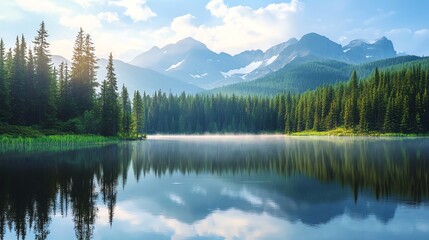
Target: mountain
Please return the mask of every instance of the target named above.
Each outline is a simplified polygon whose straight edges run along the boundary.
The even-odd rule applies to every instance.
[[[202,91],[202,89],[198,87],[159,73],[153,70],[134,66],[119,60],[114,60],[114,67],[118,82],[118,88],[121,88],[124,83],[126,85],[130,94],[137,90],[151,94],[159,90],[169,93],[178,94],[184,92],[192,94]],[[98,64],[100,67],[97,72],[97,78],[100,83],[105,78],[106,74],[107,59],[99,59]]]
[[[203,91],[198,87],[159,73],[153,70],[139,67],[118,60],[114,60],[114,67],[118,82],[118,87],[120,90],[123,84],[127,87],[130,94],[137,90],[151,94],[159,90],[166,92],[170,92],[174,94],[179,94],[184,91],[191,94]],[[102,58],[97,61],[99,68],[97,71],[97,82],[101,83],[105,79],[106,73],[107,59]],[[67,62],[71,70],[71,62],[61,56],[53,55],[52,60],[53,65],[58,68],[59,64],[62,62]]]
[[[115,61],[117,65],[118,82],[124,83],[132,89],[145,90],[149,93],[160,89],[167,92],[178,93],[185,91],[189,93],[195,93],[205,89],[212,89],[230,85],[237,84],[263,78],[270,79],[279,77],[276,82],[283,82],[287,74],[287,79],[302,79],[298,74],[305,76],[312,74],[312,78],[323,76],[332,76],[329,72],[315,72],[311,67],[317,67],[320,71],[326,67],[333,68],[337,65],[361,64],[383,59],[392,58],[398,56],[391,41],[384,37],[372,42],[364,40],[354,40],[344,46],[337,43],[324,36],[314,33],[309,33],[298,39],[292,38],[285,42],[276,45],[265,51],[257,50],[248,50],[233,56],[222,52],[218,53],[212,51],[204,44],[192,38],[187,38],[173,44],[169,44],[161,48],[155,47],[136,56],[129,64],[121,61]],[[272,87],[264,83],[264,92],[270,92],[285,89],[285,86],[277,86],[275,82]],[[104,78],[105,70],[105,60],[101,61],[98,77],[100,82]],[[57,65],[66,59],[53,55],[53,64]],[[334,78],[324,79],[329,82],[345,78],[340,74]],[[301,87],[295,84],[288,86],[294,91],[300,91]],[[246,87],[255,86],[253,82],[246,85]],[[284,73],[275,73],[277,70]],[[235,88],[242,85],[238,85],[230,88]],[[302,70],[307,69],[308,73]],[[134,54],[130,52],[126,54]]]
[[[188,83],[204,88],[211,88],[217,85],[217,81],[221,81],[226,77],[222,74],[232,69],[244,67],[260,55],[262,55],[262,51],[249,51],[235,57],[225,53],[216,53],[208,49],[206,45],[192,38],[186,38],[174,44],[170,44],[162,48],[154,47],[148,51],[141,54],[134,58],[130,63],[135,66],[152,69],[158,72],[181,80]]]
[[[71,62],[67,59],[61,56],[57,55],[52,55],[51,58],[53,66],[57,68],[58,69],[60,64],[63,63],[68,63],[66,64],[70,67],[69,68],[71,67]]]
[[[130,63],[140,67],[147,68],[205,89],[209,89],[257,79],[274,72],[293,62],[307,63],[314,61],[330,60],[353,64],[364,63],[398,56],[391,41],[384,37],[372,43],[362,40],[354,40],[344,47],[324,36],[314,33],[308,33],[298,40],[294,38],[274,46],[264,52],[260,50],[248,50],[233,56],[225,53],[216,53],[208,49],[206,45],[192,38],[186,38],[174,44],[170,44],[161,48],[155,47],[137,56]]]
[[[401,67],[408,64],[416,63],[425,66],[429,66],[429,57],[422,58],[415,56],[402,56],[399,57],[387,59],[356,65],[338,61],[332,60],[304,61],[295,60],[290,63],[279,70],[256,80],[231,85],[211,90],[205,93],[212,94],[220,93],[225,94],[248,95],[261,95],[270,96],[283,92],[293,92],[298,93],[314,89],[322,85],[335,83],[349,80],[352,71],[356,70],[359,78],[364,78],[368,76],[374,71],[375,67],[382,69],[389,69]]]
[[[305,35],[298,41],[296,40],[283,49],[276,59],[270,64],[266,66],[262,65],[246,76],[248,80],[259,78],[282,68],[293,61],[298,61],[305,63],[313,61],[332,60],[352,64],[359,64],[383,59],[392,58],[398,56],[391,41],[384,37],[379,39],[373,43],[369,43],[364,40],[353,40],[347,45],[343,47],[339,44],[334,42],[326,37],[315,33],[310,33]]]
[[[345,54],[348,61],[352,63],[358,63],[383,59],[395,57],[397,54],[393,47],[393,43],[384,36],[373,43],[369,43],[364,40],[353,40],[347,45],[343,47],[343,51]]]
[[[298,40],[294,38],[280,44],[274,46],[270,48],[264,52],[260,51],[252,61],[248,61],[248,65],[240,69],[233,69],[223,74],[226,80],[222,81],[222,85],[228,85],[232,83],[247,81],[257,78],[257,76],[262,76],[274,71],[272,68],[272,62],[276,61],[282,51],[286,48],[298,42]],[[234,56],[234,58],[239,58],[242,54],[247,52],[247,51]],[[228,76],[231,79],[227,79]]]

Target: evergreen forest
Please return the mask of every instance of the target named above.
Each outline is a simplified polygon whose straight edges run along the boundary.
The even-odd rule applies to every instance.
[[[277,95],[271,98],[267,97],[247,96],[204,95],[188,96],[184,94],[177,96],[169,95],[159,92],[152,96],[144,95],[145,116],[144,120],[145,132],[151,133],[158,132],[166,133],[245,132],[257,133],[266,132],[282,132],[289,133],[305,131],[326,131],[342,127],[363,133],[375,132],[388,133],[427,133],[429,129],[429,68],[422,68],[419,64],[392,71],[379,71],[377,67],[368,78],[359,80],[355,70],[348,82],[322,86],[314,90],[299,94],[290,93]]]
[[[429,133],[429,66],[417,64],[380,70],[375,65],[371,73],[360,80],[356,71],[353,70],[349,81],[329,85],[323,84],[316,89],[302,93],[284,93],[271,97],[224,95],[220,93],[189,95],[185,93],[175,95],[161,92],[151,93],[140,92],[128,93],[126,86],[118,87],[111,53],[107,67],[107,74],[101,85],[96,82],[97,60],[95,54],[95,48],[90,35],[80,30],[76,36],[71,67],[64,62],[57,68],[53,67],[49,51],[48,34],[42,22],[33,43],[34,49],[29,48],[24,36],[17,37],[15,46],[6,50],[2,39],[0,43],[0,123],[82,134],[97,134],[112,136],[136,137],[143,133],[214,133],[239,132],[253,133],[272,132],[289,133],[305,131],[325,131],[338,128],[344,128],[363,133],[375,132],[388,133]]]
[[[33,42],[34,49],[29,48],[25,36],[17,37],[15,46],[6,50],[2,39],[0,41],[0,123],[13,125],[26,126],[43,129],[50,129],[56,132],[68,132],[80,134],[99,134],[107,136],[115,136],[119,134],[126,137],[140,135],[143,131],[142,127],[143,119],[140,93],[136,92],[133,96],[133,105],[131,105],[130,96],[125,85],[118,91],[117,80],[114,70],[112,53],[109,57],[106,79],[100,84],[96,83],[97,60],[95,54],[95,48],[90,35],[85,33],[82,29],[78,32],[74,47],[71,67],[63,62],[57,69],[52,66],[48,40],[48,34],[43,21]]]

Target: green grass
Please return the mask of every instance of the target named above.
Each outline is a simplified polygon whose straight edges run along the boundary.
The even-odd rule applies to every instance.
[[[82,135],[58,132],[54,130],[38,129],[37,127],[19,126],[4,124],[0,124],[0,153],[4,152],[15,151],[31,152],[32,151],[56,151],[98,146],[118,142],[122,139],[118,137],[107,137],[95,135]]]
[[[107,137],[91,135],[56,135],[33,137],[27,137],[4,135],[0,135],[0,153],[13,152],[23,152],[46,151],[62,151],[85,148],[104,146],[105,145],[119,142],[121,140],[116,137]]]
[[[356,131],[352,129],[340,128],[336,128],[336,129],[325,131],[307,131],[297,132],[289,134],[289,135],[294,136],[364,136],[385,137],[391,137],[395,136],[400,137],[410,137],[423,136],[427,136],[427,134],[415,134],[393,133],[388,133],[374,132],[376,131],[370,132],[366,132]]]
[[[28,137],[16,136],[4,135],[0,135],[0,144],[59,144],[76,144],[99,143],[104,143],[108,142],[119,141],[119,138],[115,137],[106,137],[94,135],[52,135],[48,136]]]

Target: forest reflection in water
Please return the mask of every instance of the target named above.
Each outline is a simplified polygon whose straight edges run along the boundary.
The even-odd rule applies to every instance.
[[[231,183],[231,188],[223,187],[218,189],[219,193],[206,208],[249,210],[244,206],[238,206],[234,203],[219,203],[222,197],[252,196],[245,188],[237,192],[232,191],[232,182],[242,179],[269,182],[259,187],[261,194],[268,196],[264,201],[254,198],[253,205],[267,203],[269,213],[291,220],[299,220],[308,225],[323,224],[342,212],[334,204],[343,195],[352,196],[355,210],[359,212],[361,195],[380,204],[369,210],[383,221],[387,221],[393,217],[390,207],[400,204],[419,206],[427,204],[429,199],[429,138],[406,139],[392,138],[324,138],[269,136],[192,137],[188,136],[155,136],[150,140],[139,142],[127,142],[100,147],[63,151],[43,151],[21,152],[7,151],[1,155],[0,166],[0,238],[4,239],[7,234],[13,233],[20,238],[26,238],[28,234],[34,234],[36,239],[45,239],[49,236],[54,215],[72,219],[75,235],[69,239],[91,239],[94,235],[94,230],[99,212],[97,206],[99,202],[105,206],[109,223],[113,224],[119,189],[127,189],[127,182],[145,183],[150,175],[160,179],[177,174],[196,182],[203,176],[210,176],[225,180],[224,185]],[[333,202],[329,207],[324,206],[326,214],[288,207],[286,201],[305,202],[308,206]],[[189,222],[208,216],[210,211],[195,210]],[[152,192],[147,192],[148,197],[157,198],[157,188],[160,192],[163,186],[154,184]],[[172,201],[181,204],[179,196],[169,195]],[[191,191],[206,191],[196,188]],[[390,213],[378,212],[384,209]]]

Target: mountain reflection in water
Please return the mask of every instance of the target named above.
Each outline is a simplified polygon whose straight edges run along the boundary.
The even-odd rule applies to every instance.
[[[63,151],[6,151],[0,155],[0,239],[19,238],[55,239],[62,234],[56,232],[61,221],[71,220],[73,234],[64,239],[92,239],[98,234],[112,239],[120,237],[119,230],[136,226],[145,231],[146,238],[159,239],[173,237],[177,239],[200,237],[242,238],[240,230],[224,224],[235,222],[247,227],[247,235],[257,239],[282,238],[286,233],[274,227],[276,223],[286,228],[310,227],[314,229],[347,216],[366,225],[373,217],[383,225],[401,216],[395,216],[397,209],[403,207],[423,210],[415,212],[424,216],[429,198],[429,138],[406,139],[392,138],[324,138],[269,136],[194,137],[180,136],[155,136],[150,140],[139,142],[127,142],[100,147]],[[420,225],[420,231],[429,230],[428,225]],[[138,234],[127,238],[142,238]],[[419,215],[418,219],[429,220]],[[125,220],[131,225],[122,225]],[[231,227],[229,231],[219,231]],[[111,231],[110,237],[104,234]]]

